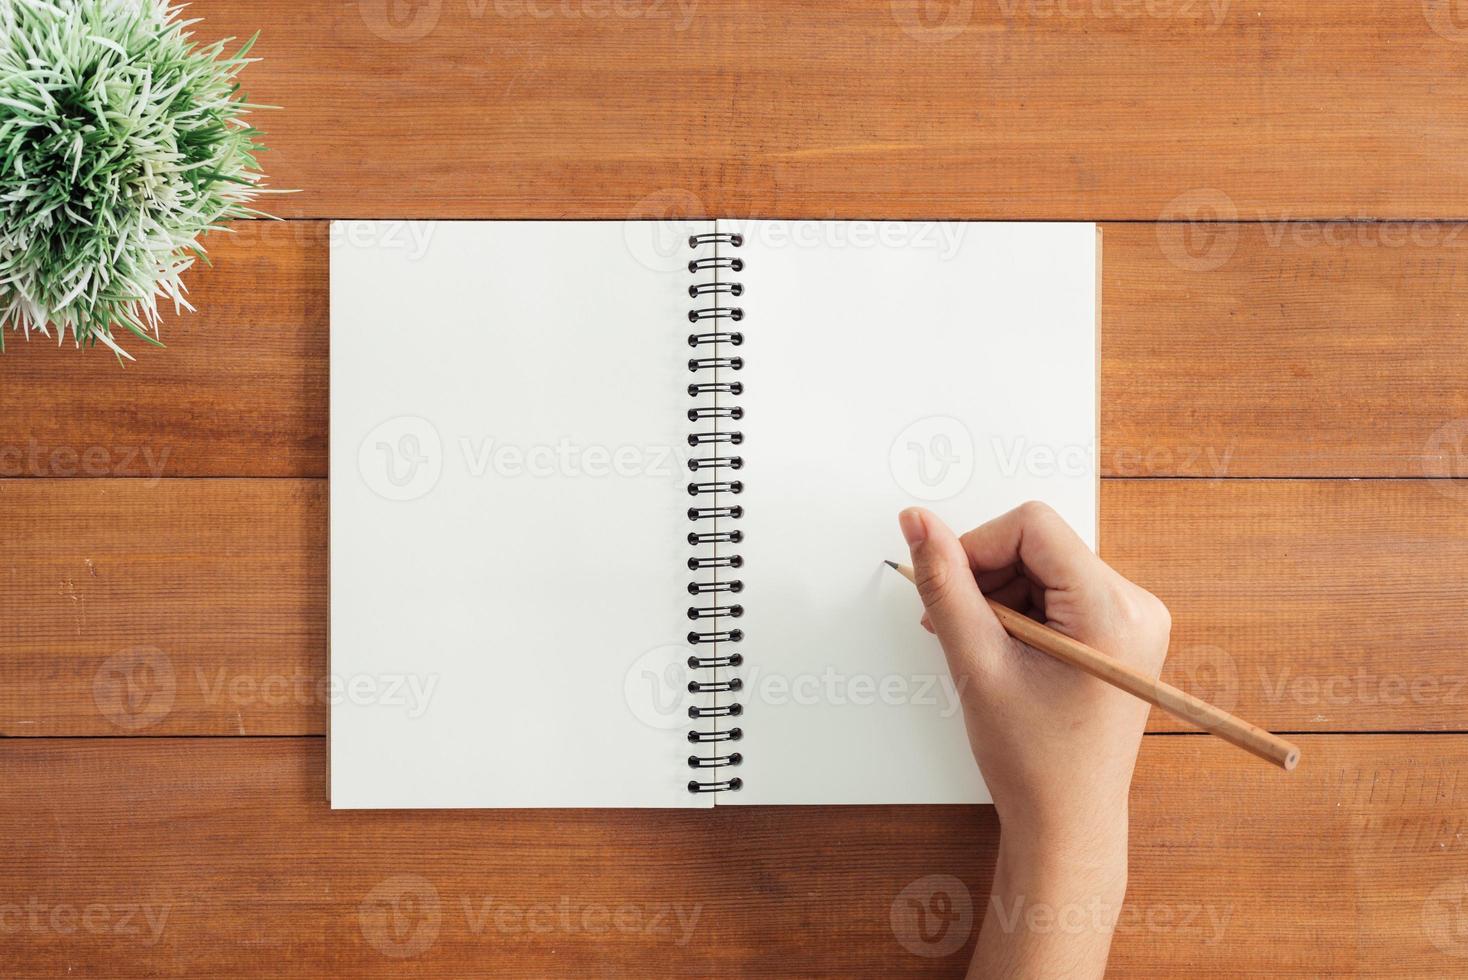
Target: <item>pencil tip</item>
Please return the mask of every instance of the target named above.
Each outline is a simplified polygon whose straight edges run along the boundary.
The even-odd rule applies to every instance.
[[[896,562],[889,560],[884,560],[884,564],[891,568],[895,570],[899,568]]]

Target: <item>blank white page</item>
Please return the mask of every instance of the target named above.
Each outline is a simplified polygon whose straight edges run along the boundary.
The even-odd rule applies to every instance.
[[[956,692],[937,641],[918,626],[921,605],[911,585],[880,563],[908,555],[895,520],[900,508],[924,503],[961,532],[1033,497],[1051,503],[1094,545],[1097,510],[1096,450],[1097,238],[1093,224],[1025,224],[720,221],[720,230],[742,230],[744,334],[743,458],[743,642],[742,791],[720,794],[719,804],[958,803],[989,800],[966,740]]]
[[[687,716],[638,704],[644,674],[677,670],[686,630],[686,471],[679,450],[687,430],[687,235],[712,229],[712,222],[518,222],[462,223],[341,222],[333,226],[331,276],[331,795],[333,807],[710,806],[712,799],[687,792]]]

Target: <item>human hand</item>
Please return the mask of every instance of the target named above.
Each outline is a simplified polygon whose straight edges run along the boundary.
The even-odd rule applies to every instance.
[[[916,507],[902,512],[899,521],[910,548],[917,587],[925,608],[923,624],[939,638],[960,693],[971,747],[994,800],[1001,826],[1000,858],[996,867],[995,896],[1018,886],[1031,902],[1046,896],[1062,903],[1082,894],[1119,906],[1125,888],[1128,791],[1148,710],[1146,703],[1008,636],[984,600],[985,595],[1155,677],[1168,649],[1170,615],[1159,600],[1106,565],[1050,507],[1030,502],[958,537],[932,513]],[[979,950],[996,952],[987,919]],[[1111,929],[1101,931],[1100,964],[1103,968]],[[1045,955],[1044,944],[1031,943],[1027,954]],[[985,975],[1003,975],[997,963],[989,962]]]

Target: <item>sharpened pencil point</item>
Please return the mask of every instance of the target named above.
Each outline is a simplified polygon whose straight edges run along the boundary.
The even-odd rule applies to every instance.
[[[891,568],[895,570],[899,568],[896,562],[889,560],[884,560],[884,564]]]

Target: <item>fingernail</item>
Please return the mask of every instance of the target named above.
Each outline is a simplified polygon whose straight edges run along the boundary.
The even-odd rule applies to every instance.
[[[899,524],[903,535],[909,547],[914,548],[920,545],[926,540],[927,532],[921,512],[918,508],[909,508],[899,513]]]

